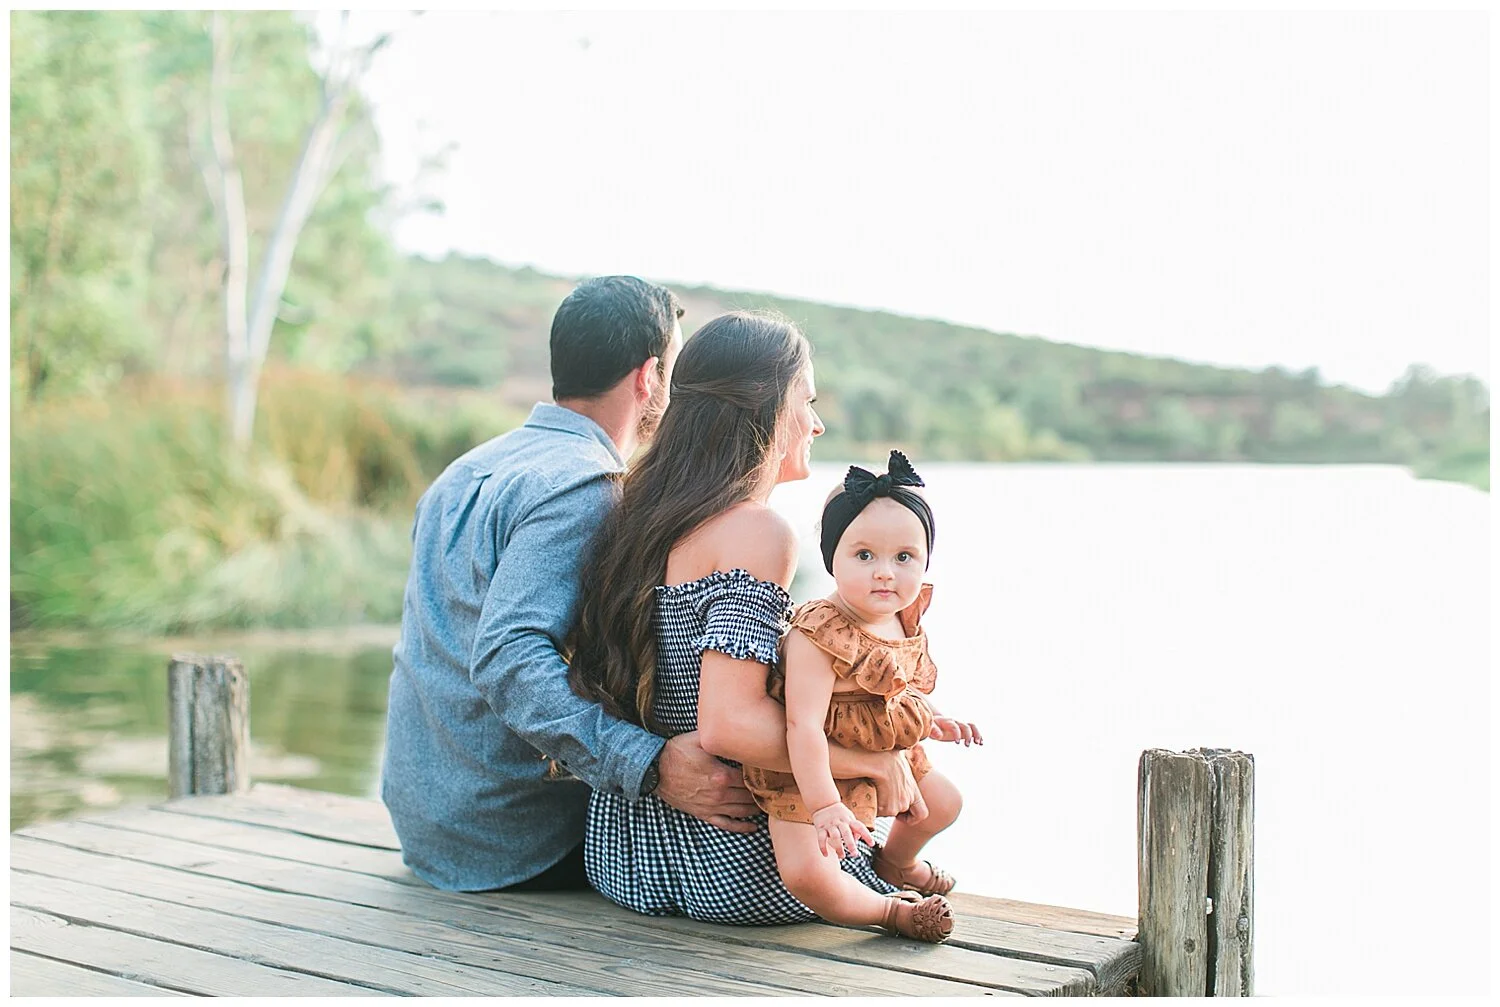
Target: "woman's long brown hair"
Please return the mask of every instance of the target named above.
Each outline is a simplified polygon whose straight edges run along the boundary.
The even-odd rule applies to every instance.
[[[670,549],[704,522],[754,494],[760,480],[766,478],[789,388],[810,362],[810,346],[796,326],[781,317],[735,311],[710,320],[683,346],[670,382],[670,400],[652,444],[624,478],[621,500],[597,531],[582,577],[580,615],[571,639],[569,681],[576,694],[599,703],[611,714],[663,734],[653,712],[657,647],[655,588],[663,583]]]

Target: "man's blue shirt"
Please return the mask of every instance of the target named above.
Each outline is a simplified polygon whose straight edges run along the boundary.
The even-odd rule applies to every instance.
[[[612,716],[570,692],[560,648],[575,616],[581,563],[592,536],[616,499],[615,481],[625,467],[612,440],[593,420],[566,408],[539,402],[523,427],[476,447],[452,463],[419,500],[413,531],[413,555],[390,689],[382,790],[408,866],[427,882],[444,889],[479,890],[508,886],[538,875],[582,841],[589,787],[637,798],[642,777],[664,740]],[[548,779],[548,757],[555,758],[577,779]]]

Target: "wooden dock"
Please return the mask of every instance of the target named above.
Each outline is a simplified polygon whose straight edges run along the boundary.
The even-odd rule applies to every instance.
[[[1253,996],[1253,756],[1225,749],[1142,752],[1138,776],[1140,937],[1135,919],[961,894],[952,898],[958,922],[948,944],[927,945],[867,929],[816,923],[775,927],[732,927],[630,913],[591,893],[461,894],[435,891],[405,869],[385,808],[377,802],[249,781],[248,679],[236,658],[180,655],[169,664],[169,802],[22,828],[11,839],[11,995],[743,995],[1064,996],[1124,995]]]
[[[1131,994],[1142,960],[1135,919],[966,895],[955,896],[957,930],[948,944],[936,946],[820,923],[775,927],[731,927],[629,913],[592,893],[460,894],[435,891],[405,869],[384,808],[377,802],[260,783],[243,794],[190,797],[25,828],[11,836],[11,995],[658,995],[758,995],[1078,996]]]

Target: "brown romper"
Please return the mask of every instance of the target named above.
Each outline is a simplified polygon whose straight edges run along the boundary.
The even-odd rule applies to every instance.
[[[874,636],[853,623],[831,602],[821,599],[802,604],[793,615],[790,626],[830,656],[837,678],[835,690],[855,685],[856,691],[833,692],[824,728],[830,740],[846,747],[875,751],[907,750],[913,778],[920,780],[932,767],[919,742],[928,736],[934,713],[925,696],[935,686],[936,668],[928,654],[927,639],[919,621],[931,601],[931,584],[923,584],[917,600],[897,614],[907,636],[897,641]],[[793,774],[745,766],[744,781],[760,808],[775,818],[811,824],[811,810],[803,802]],[[842,800],[866,826],[873,828],[877,804],[875,782],[865,779],[834,780]],[[767,693],[784,704],[785,673],[780,661],[770,668]]]

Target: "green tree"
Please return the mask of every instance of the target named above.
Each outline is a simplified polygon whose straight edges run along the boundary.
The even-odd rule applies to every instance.
[[[141,352],[145,327],[142,312],[149,239],[143,207],[154,195],[159,181],[157,151],[147,124],[148,95],[141,58],[145,42],[138,21],[103,12],[14,12],[11,22],[11,268],[12,394],[23,404],[46,392],[84,390],[123,370],[132,355]]]
[[[1154,400],[1152,407],[1155,423],[1164,445],[1173,458],[1200,458],[1208,448],[1210,441],[1210,432],[1203,422],[1197,417],[1184,397],[1179,395],[1165,395]]]
[[[1080,385],[1074,373],[1055,366],[1044,366],[1021,387],[1016,403],[1032,426],[1056,428],[1065,426],[1070,418],[1077,413],[1080,403]]]
[[[318,93],[295,160],[291,163],[270,227],[257,231],[249,216],[244,175],[231,126],[230,113],[236,42],[230,15],[215,11],[210,17],[211,55],[206,102],[208,142],[196,157],[215,209],[224,258],[222,292],[224,312],[225,379],[231,436],[237,446],[247,448],[252,434],[260,380],[283,302],[299,240],[327,186],[340,169],[348,149],[344,141],[357,101],[358,85],[375,54],[390,40],[385,34],[366,45],[349,45],[344,36],[349,24],[346,12],[338,39],[325,52],[327,67],[318,79]],[[252,238],[259,236],[258,247],[252,264]]]
[[[211,158],[207,139],[212,72],[211,19],[199,12],[160,11],[147,13],[19,12],[12,17],[12,386],[20,407],[45,390],[63,393],[97,388],[130,371],[223,375],[225,251],[201,172]],[[343,371],[388,346],[400,323],[391,309],[396,256],[380,223],[387,192],[372,178],[379,145],[358,94],[348,97],[337,172],[328,181],[305,224],[272,323],[271,354],[302,365]],[[317,117],[324,80],[310,62],[315,43],[306,19],[276,11],[229,14],[236,42],[224,76],[223,96],[243,190],[250,256],[262,258],[311,121]]]
[[[1286,448],[1304,447],[1311,442],[1315,442],[1323,433],[1323,422],[1320,414],[1314,409],[1296,401],[1281,401],[1273,407],[1271,421],[1271,440],[1273,444]]]

